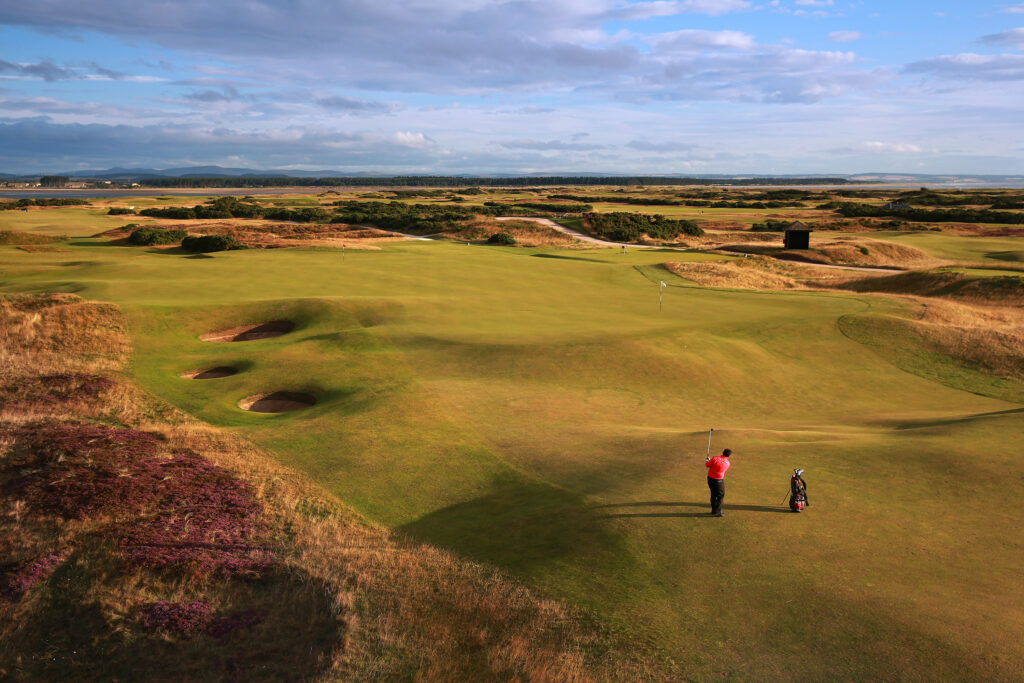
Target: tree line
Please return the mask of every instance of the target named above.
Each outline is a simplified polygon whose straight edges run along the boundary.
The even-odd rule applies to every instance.
[[[577,186],[662,186],[685,185],[706,186],[723,185],[738,186],[761,185],[838,185],[852,182],[843,178],[784,178],[774,177],[752,178],[704,178],[649,176],[553,176],[519,177],[404,176],[378,177],[293,177],[270,176],[266,177],[216,177],[152,178],[140,179],[139,184],[146,187],[165,188],[185,188],[230,187],[234,188],[294,186],[354,187],[538,187],[558,185]]]

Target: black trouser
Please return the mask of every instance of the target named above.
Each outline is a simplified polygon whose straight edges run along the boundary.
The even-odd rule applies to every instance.
[[[710,492],[711,514],[720,514],[722,511],[722,504],[725,494],[725,490],[724,479],[713,479],[708,477],[708,485]]]

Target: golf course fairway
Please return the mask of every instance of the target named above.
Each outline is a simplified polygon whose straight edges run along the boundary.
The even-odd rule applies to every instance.
[[[208,423],[233,430],[308,476],[370,520],[502,569],[544,594],[585,607],[599,623],[645,642],[683,665],[695,680],[1020,680],[1024,675],[1024,600],[1021,589],[1024,476],[1024,386],[989,376],[887,335],[886,320],[916,316],[914,302],[889,296],[832,292],[758,292],[700,288],[662,268],[661,262],[725,258],[687,252],[507,248],[444,242],[397,242],[372,250],[254,249],[198,257],[176,250],[135,248],[92,238],[71,238],[60,251],[28,253],[0,246],[0,292],[64,291],[119,305],[130,321],[134,378],[151,393]],[[709,427],[712,453],[733,449],[723,519],[709,518],[704,462]],[[294,330],[271,338],[221,344],[199,340],[204,333],[265,321],[292,321]],[[276,415],[241,410],[240,400],[271,392],[302,392],[316,403]],[[792,515],[783,501],[795,467],[805,468],[811,507]],[[183,373],[224,366],[238,372],[208,380],[188,379]],[[659,281],[668,283],[659,311]]]

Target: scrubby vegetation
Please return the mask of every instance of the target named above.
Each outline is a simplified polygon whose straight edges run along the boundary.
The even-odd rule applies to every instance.
[[[514,245],[516,242],[515,238],[508,232],[500,232],[492,235],[487,239],[487,243],[499,245]]]
[[[181,244],[182,249],[196,253],[208,253],[221,251],[242,249],[246,246],[230,235],[201,235],[199,236],[189,236],[182,239]]]
[[[766,219],[766,220],[752,224],[751,230],[757,232],[782,232],[793,222],[791,221],[772,219]]]
[[[181,242],[187,235],[187,231],[179,229],[152,227],[143,227],[132,230],[127,239],[128,242],[135,245],[157,245],[176,244]]]
[[[88,200],[76,198],[41,198],[33,199],[24,198],[9,202],[0,202],[0,210],[9,210],[20,209],[30,207],[80,206],[89,204]]]
[[[893,216],[909,221],[987,223],[1024,224],[1024,213],[978,209],[935,209],[935,210],[878,206],[874,205],[853,203],[840,203],[835,208],[836,212],[845,217],[886,217]]]
[[[150,217],[180,220],[249,218],[288,221],[302,223],[328,220],[329,214],[325,209],[318,207],[293,209],[283,208],[267,208],[256,202],[232,197],[221,197],[204,204],[187,207],[170,207],[142,209],[138,214]]]
[[[617,242],[635,242],[643,236],[661,240],[672,240],[682,235],[700,236],[704,231],[693,221],[671,219],[658,215],[648,215],[619,212],[606,214],[590,213],[584,216],[583,223],[589,232],[595,236]]]
[[[112,207],[108,210],[107,215],[134,215],[135,211],[132,209],[121,207]]]
[[[65,236],[58,236],[48,235],[19,231],[4,231],[0,230],[0,245],[38,245],[47,244],[65,239]]]
[[[513,210],[523,208],[541,212],[554,213],[583,213],[592,211],[593,207],[589,204],[565,204],[534,202],[523,202],[508,206]],[[504,206],[499,204],[491,204],[495,206]]]
[[[348,200],[335,202],[335,213],[331,220],[336,223],[344,223],[354,225],[370,225],[389,230],[419,234],[430,234],[453,228],[456,224],[472,219],[479,211],[461,207],[438,205],[410,204],[399,202],[363,202]]]

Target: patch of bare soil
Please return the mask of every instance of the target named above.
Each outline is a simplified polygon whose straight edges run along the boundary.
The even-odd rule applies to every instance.
[[[299,392],[280,391],[276,392],[258,394],[247,397],[238,402],[238,406],[244,410],[262,413],[279,413],[290,412],[310,407],[316,404],[316,398],[311,395]]]
[[[180,377],[188,379],[213,379],[231,376],[238,373],[238,369],[231,366],[217,366],[217,367],[201,370],[191,370],[180,374]]]
[[[256,340],[280,336],[292,331],[296,326],[294,322],[288,321],[271,321],[250,324],[209,332],[199,336],[200,340],[210,342],[239,342]]]

